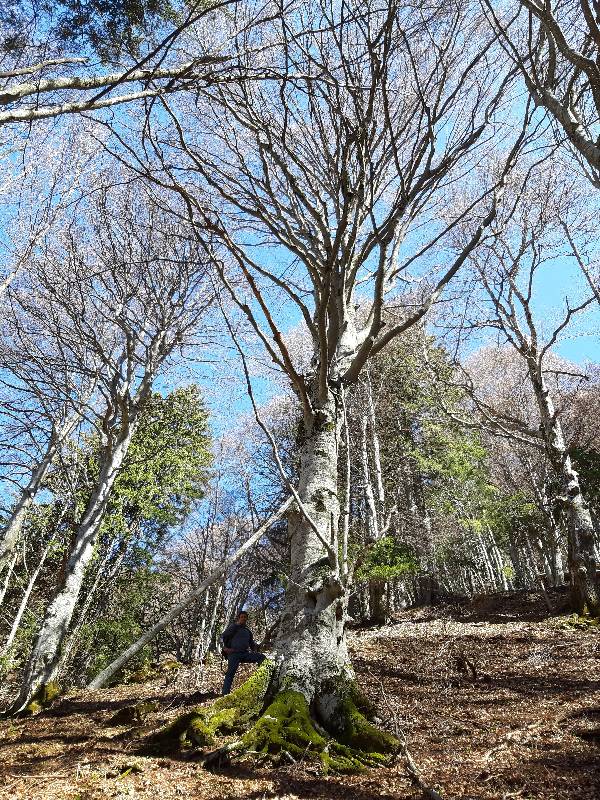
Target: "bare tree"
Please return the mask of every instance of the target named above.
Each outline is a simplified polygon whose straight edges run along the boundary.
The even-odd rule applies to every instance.
[[[179,91],[199,81],[210,80],[221,74],[226,60],[218,54],[205,52],[190,60],[180,58],[176,46],[180,37],[187,34],[204,18],[229,5],[231,0],[206,3],[201,1],[190,3],[180,22],[142,57],[132,64],[117,71],[99,73],[87,68],[90,58],[67,55],[58,52],[48,55],[46,47],[40,60],[28,63],[29,50],[41,49],[33,46],[8,50],[2,57],[0,76],[0,109],[0,126],[12,123],[28,123],[37,120],[95,111]]]
[[[267,61],[271,79],[260,82],[241,79],[238,84],[202,91],[181,109],[161,99],[168,118],[146,134],[151,164],[121,136],[115,152],[135,169],[175,190],[185,200],[192,222],[220,239],[237,269],[229,271],[227,261],[217,262],[220,280],[278,368],[288,377],[302,407],[299,484],[289,486],[298,508],[289,518],[292,568],[276,648],[281,660],[274,685],[290,690],[282,698],[294,715],[315,707],[323,723],[338,735],[348,723],[341,687],[349,673],[345,635],[348,571],[340,552],[338,469],[344,393],[359,377],[367,362],[396,336],[422,319],[485,235],[496,213],[496,199],[523,139],[511,140],[495,115],[510,108],[494,35],[485,36],[482,16],[470,7],[424,10],[391,4],[383,9],[368,1],[355,4],[301,3],[283,9],[273,3],[272,19],[233,38],[232,47],[249,73]],[[312,344],[312,366],[303,373],[286,346],[277,310],[284,299],[302,317]],[[504,142],[505,150],[484,176],[477,168],[492,142]],[[454,249],[447,236],[460,221],[470,230],[466,244]],[[373,750],[390,747],[390,743],[372,727]],[[368,306],[364,318],[356,313],[359,298]],[[238,8],[238,15],[252,15],[252,9]],[[395,322],[386,312],[395,306]]]
[[[563,507],[566,516],[569,548],[569,563],[575,608],[596,615],[600,612],[600,591],[594,529],[588,505],[583,496],[578,476],[573,467],[564,431],[565,408],[560,401],[564,382],[586,379],[558,360],[552,351],[562,335],[572,330],[582,312],[595,304],[595,296],[586,285],[575,285],[555,319],[543,319],[536,311],[536,291],[540,274],[549,268],[560,269],[560,259],[574,254],[565,244],[559,219],[565,219],[565,207],[571,200],[569,192],[548,173],[543,171],[527,178],[527,190],[506,213],[503,232],[470,257],[475,265],[484,290],[479,320],[476,315],[476,303],[472,302],[472,323],[496,331],[501,344],[507,345],[519,356],[510,378],[509,361],[500,349],[498,356],[505,362],[503,384],[499,392],[480,377],[479,386],[468,386],[479,411],[496,432],[542,450],[552,467],[558,493],[553,499]],[[489,369],[494,362],[488,353],[487,362]],[[571,230],[572,240],[577,238],[576,232]]]
[[[81,344],[93,352],[103,366],[97,383],[98,403],[89,416],[100,437],[99,473],[79,522],[62,585],[47,610],[25,672],[22,689],[13,709],[23,708],[40,687],[53,680],[59,663],[61,649],[105,513],[112,486],[121,467],[156,376],[177,349],[185,347],[210,305],[211,296],[206,287],[206,256],[180,226],[167,223],[161,214],[135,186],[117,201],[110,191],[102,191],[90,210],[89,225],[79,231],[75,225],[48,247],[35,266],[36,292],[28,291],[15,282],[9,292],[32,320],[51,329],[57,348],[73,355],[75,367],[86,373],[88,365],[76,359]]]
[[[594,186],[600,189],[600,147],[599,143],[600,95],[600,23],[597,2],[586,0],[567,0],[563,2],[551,3],[540,0],[519,0],[501,8],[487,0],[483,0],[483,4],[494,27],[500,34],[507,52],[517,66],[530,93],[537,103],[545,108],[565,135],[585,173]]]

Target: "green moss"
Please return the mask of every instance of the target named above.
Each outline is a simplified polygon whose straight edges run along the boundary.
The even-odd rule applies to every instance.
[[[564,619],[564,624],[570,627],[584,630],[590,627],[598,627],[600,624],[600,618],[594,617],[587,614],[579,614],[575,613]]]
[[[306,750],[322,751],[326,744],[325,738],[317,732],[312,721],[307,701],[301,693],[293,690],[285,690],[278,693],[273,701],[267,708],[264,713],[243,738],[243,742],[246,749],[265,754],[276,754],[284,750],[295,756],[301,756]]]
[[[265,660],[248,680],[230,694],[220,698],[208,706],[196,708],[191,712],[180,717],[153,737],[153,742],[163,744],[178,742],[181,747],[197,746],[204,747],[213,744],[217,734],[234,732],[242,729],[260,714],[264,704],[264,700],[274,668],[274,662]]]
[[[324,772],[354,773],[363,771],[368,767],[389,763],[391,754],[397,753],[399,744],[395,738],[370,723],[363,712],[368,712],[367,703],[361,696],[353,682],[342,679],[337,682],[334,697],[337,710],[336,731],[327,732],[313,719],[308,702],[301,693],[283,686],[263,711],[274,667],[273,662],[265,661],[248,680],[232,693],[205,707],[200,707],[179,718],[153,737],[154,743],[174,744],[187,748],[213,746],[218,735],[245,731],[237,741],[225,747],[229,755],[235,751],[261,757],[320,761]]]
[[[392,735],[370,723],[367,719],[357,708],[351,699],[345,698],[343,702],[343,710],[342,729],[339,735],[340,741],[354,749],[358,749],[367,752],[377,760],[386,760],[386,754],[395,754],[399,748],[399,743]]]
[[[49,707],[57,697],[59,697],[62,691],[60,685],[55,681],[50,681],[42,686],[35,694],[23,712],[24,715],[34,715]]]
[[[32,700],[23,711],[23,715],[34,715],[40,713],[43,709],[42,705],[36,700]]]
[[[275,757],[286,753],[296,760],[320,760],[324,772],[355,773],[364,771],[366,767],[386,763],[389,758],[378,752],[365,752],[357,746],[357,737],[354,737],[354,747],[328,736],[325,731],[318,730],[311,716],[309,705],[301,693],[293,690],[284,690],[279,692],[273,701],[254,725],[242,738],[242,747],[247,752]],[[369,744],[373,745],[373,737],[369,737]]]
[[[380,756],[385,760],[385,754],[394,754],[398,751],[400,744],[395,737],[369,722],[366,715],[372,714],[374,710],[372,705],[359,690],[354,681],[342,679],[337,689],[337,695],[340,699],[339,716],[337,723],[336,737],[343,743],[349,746],[370,753],[374,758]]]
[[[182,664],[174,659],[170,659],[160,663],[159,668],[162,673],[170,673],[178,671],[182,668]]]
[[[59,684],[55,681],[50,681],[41,688],[40,693],[40,699],[43,705],[46,706],[52,702],[61,694],[62,690]]]

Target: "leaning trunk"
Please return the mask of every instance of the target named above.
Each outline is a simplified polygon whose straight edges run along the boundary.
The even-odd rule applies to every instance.
[[[39,690],[46,685],[54,682],[60,661],[61,651],[80,593],[85,573],[93,555],[96,540],[104,515],[112,487],[125,457],[136,425],[131,421],[125,432],[105,453],[97,485],[89,501],[78,529],[73,549],[67,565],[62,587],[48,607],[26,668],[20,695],[13,705],[13,712],[23,711]]]
[[[49,541],[44,548],[40,556],[36,566],[30,577],[28,584],[23,595],[8,636],[4,646],[4,652],[8,654],[16,637],[20,624],[27,607],[32,591],[50,550],[52,541]]]
[[[30,480],[23,489],[6,525],[0,543],[0,575],[11,560],[19,541],[24,522],[36,496],[47,474],[52,461],[57,451],[56,439],[52,436],[43,459],[34,469]]]

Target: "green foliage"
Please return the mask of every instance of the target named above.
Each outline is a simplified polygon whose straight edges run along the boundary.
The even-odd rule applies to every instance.
[[[5,49],[13,49],[22,45],[19,31],[26,30],[32,18],[38,20],[52,39],[80,49],[90,47],[105,59],[116,58],[123,50],[135,56],[139,53],[141,43],[158,27],[166,22],[177,23],[181,18],[181,11],[185,8],[185,4],[164,0],[9,0],[0,11],[0,20],[13,32],[4,43]]]
[[[189,513],[194,502],[202,498],[208,478],[207,470],[211,460],[209,449],[208,416],[197,386],[177,390],[166,397],[154,393],[145,408],[138,428],[133,438],[122,469],[114,485],[105,526],[112,529],[120,527],[125,531],[137,522],[158,527],[172,526],[180,523]]]
[[[428,515],[436,533],[437,558],[469,561],[475,549],[471,546],[474,538],[482,534],[491,533],[499,547],[508,547],[509,539],[541,534],[545,526],[543,516],[529,497],[520,493],[507,496],[495,485],[490,473],[488,453],[478,430],[461,426],[444,412],[450,408],[461,418],[468,417],[468,405],[463,394],[453,386],[453,365],[443,347],[434,347],[432,341],[424,342],[423,331],[413,331],[409,336],[393,344],[390,350],[377,357],[371,369],[371,380],[377,395],[379,436],[387,494],[396,497],[399,483],[404,488],[409,513],[423,518]],[[395,573],[384,568],[372,570],[372,577],[388,578]],[[424,368],[422,351],[427,342],[431,370]],[[383,561],[386,566],[395,561],[384,556]]]
[[[356,581],[376,579],[387,580],[417,571],[418,565],[414,555],[406,545],[393,536],[384,536],[369,549],[367,556],[356,572]]]
[[[592,447],[588,448],[577,447],[573,447],[570,452],[574,468],[578,472],[583,493],[586,500],[596,506],[600,507],[600,451]]]
[[[120,472],[113,486],[102,525],[96,560],[101,559],[108,550],[110,564],[113,559],[121,559],[121,566],[116,575],[96,600],[96,611],[81,628],[74,663],[75,671],[89,678],[112,662],[114,655],[134,642],[143,632],[148,608],[153,599],[164,594],[168,577],[152,568],[153,553],[169,530],[183,521],[203,494],[208,481],[211,456],[209,449],[208,414],[196,386],[176,390],[165,397],[153,393],[147,402]],[[97,437],[88,437],[81,448],[71,454],[72,463],[82,465],[78,488],[67,518],[71,530],[76,527],[99,472],[100,445]],[[145,648],[134,660],[131,669],[142,670],[150,658],[150,648]],[[51,484],[56,491],[60,490],[62,462],[56,469]]]
[[[545,521],[541,512],[525,493],[520,492],[509,495],[496,496],[494,503],[490,503],[487,512],[489,523],[499,541],[506,541],[510,532],[518,539],[530,538],[535,535],[539,536],[543,534],[545,527]]]

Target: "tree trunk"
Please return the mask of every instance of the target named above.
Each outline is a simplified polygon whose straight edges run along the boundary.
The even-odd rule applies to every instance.
[[[341,418],[335,398],[330,393],[326,403],[320,407],[309,424],[305,424],[301,450],[298,495],[311,521],[299,510],[292,514],[289,521],[291,570],[276,646],[277,655],[283,659],[278,683],[302,694],[309,704],[326,691],[329,685],[339,680],[349,662],[345,636],[346,598],[334,557],[337,553],[337,526],[339,517],[337,460]],[[323,541],[331,545],[329,554]]]
[[[69,634],[62,647],[59,661],[56,673],[58,675],[64,674],[69,665],[70,660],[76,647],[79,634],[85,622],[88,613],[90,609],[101,580],[104,575],[104,570],[110,558],[110,548],[104,558],[98,567],[95,579],[85,599],[80,608],[76,623],[71,628]],[[106,576],[106,582],[109,586],[112,579],[116,574],[126,554],[125,548],[117,557]]]
[[[600,587],[597,573],[598,565],[595,550],[595,532],[589,508],[582,494],[577,473],[574,469],[566,446],[562,429],[549,390],[537,371],[530,364],[530,372],[540,413],[547,453],[561,488],[559,500],[565,509],[569,547],[569,565],[571,577],[572,599],[574,607],[582,614],[586,609],[591,616],[600,616]]]
[[[3,580],[2,585],[0,588],[0,605],[2,604],[10,583],[11,578],[18,558],[18,553],[15,553],[10,560],[8,564],[8,568]]]
[[[7,653],[12,645],[16,636],[22,618],[27,606],[31,594],[40,572],[51,547],[52,541],[49,541],[40,555],[39,560],[33,572],[30,577],[29,581],[16,614],[10,631],[4,646],[4,652]]]
[[[386,618],[386,610],[384,601],[385,591],[385,581],[377,578],[372,578],[369,582],[369,619],[371,624],[376,625],[381,625],[385,624]]]
[[[20,694],[10,710],[14,713],[22,711],[41,688],[55,680],[60,660],[61,651],[81,589],[86,569],[92,558],[97,535],[102,522],[112,487],[125,457],[135,428],[135,421],[131,420],[114,445],[105,449],[97,484],[90,498],[78,529],[73,548],[66,569],[61,589],[48,607],[26,668]]]

